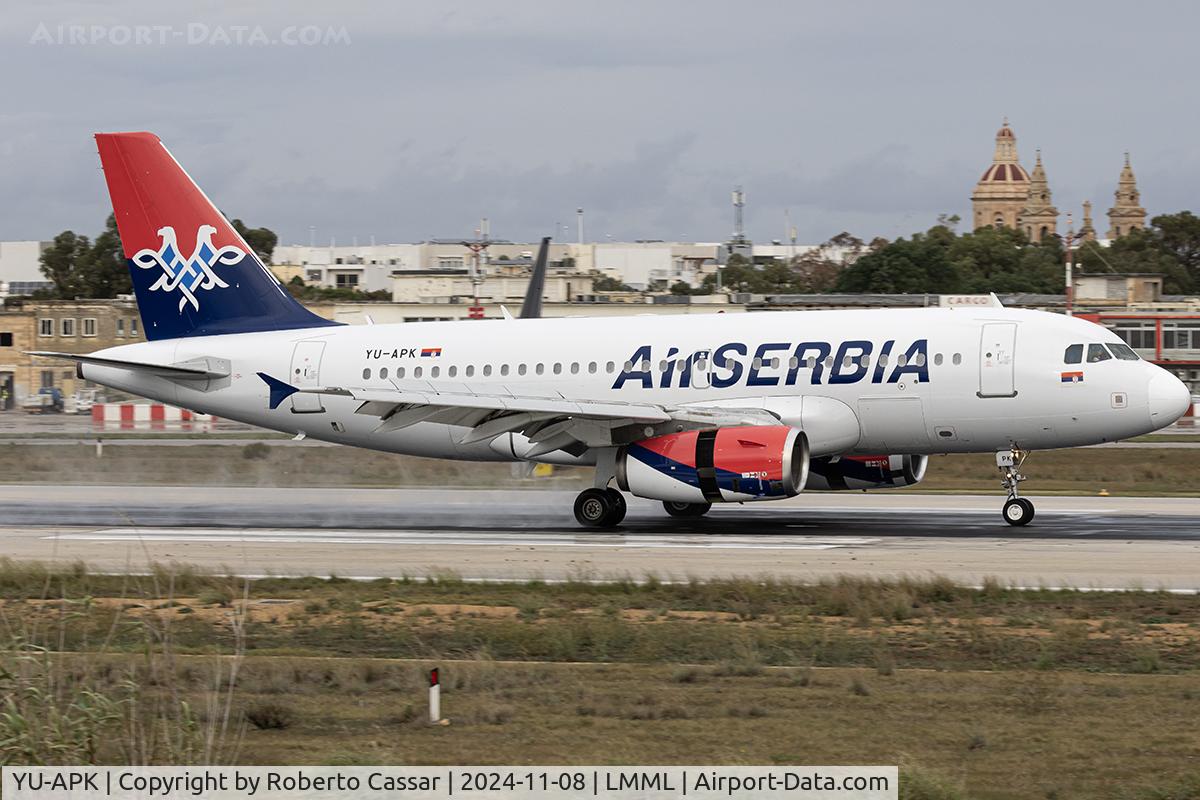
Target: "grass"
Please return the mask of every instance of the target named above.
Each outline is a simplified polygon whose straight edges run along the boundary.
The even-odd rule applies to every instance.
[[[290,447],[285,444],[252,443],[241,448],[215,444],[195,444],[177,447],[130,444],[106,449],[98,460],[93,444],[44,442],[24,444],[0,441],[0,463],[18,465],[16,469],[0,471],[0,482],[75,484],[154,483],[171,485],[292,486],[352,486],[356,487],[433,486],[495,487],[528,483],[513,477],[510,465],[432,460],[344,447]],[[1115,495],[1200,495],[1200,471],[1195,469],[1196,453],[1185,448],[1095,449],[1036,452],[1023,470],[1031,478],[1022,488],[1032,493],[1066,493],[1097,494],[1102,488]],[[992,454],[955,454],[932,457],[926,478],[917,491],[1002,493]],[[549,483],[569,489],[590,482],[590,471],[558,467]]]
[[[1017,591],[990,580],[981,588],[966,588],[937,577],[888,581],[840,578],[813,585],[761,580],[469,584],[446,575],[433,580],[241,579],[164,566],[148,576],[91,575],[83,564],[62,568],[0,560],[0,622],[10,641],[0,656],[0,675],[26,675],[26,687],[56,686],[56,692],[4,690],[23,703],[21,720],[45,719],[72,737],[49,751],[35,746],[53,733],[26,734],[18,752],[0,735],[0,761],[85,761],[136,764],[139,748],[183,764],[207,758],[194,733],[215,728],[237,731],[234,758],[245,764],[642,763],[901,764],[903,798],[1101,798],[1105,800],[1194,797],[1194,721],[1200,712],[1200,598],[1155,592]],[[440,668],[446,728],[426,724],[427,673]],[[148,744],[124,731],[152,729],[187,734]]]

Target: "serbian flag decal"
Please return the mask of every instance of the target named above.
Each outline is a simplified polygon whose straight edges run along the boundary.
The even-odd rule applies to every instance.
[[[420,357],[440,357],[442,353],[442,348],[438,347],[433,348],[422,348],[420,352]]]
[[[1079,383],[1083,381],[1084,375],[1083,371],[1067,371],[1061,373],[1061,383]]]

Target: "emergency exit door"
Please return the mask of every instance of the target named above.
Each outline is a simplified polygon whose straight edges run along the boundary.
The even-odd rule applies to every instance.
[[[293,355],[291,369],[291,383],[299,389],[307,389],[320,388],[319,375],[321,360],[326,343],[319,341],[305,341],[297,343]],[[299,392],[291,397],[293,413],[319,413],[324,411],[321,395]]]
[[[1014,397],[1017,393],[1015,386],[1015,344],[1017,327],[1016,323],[1004,322],[1002,323],[985,323],[982,328],[980,344],[979,388],[978,397]]]

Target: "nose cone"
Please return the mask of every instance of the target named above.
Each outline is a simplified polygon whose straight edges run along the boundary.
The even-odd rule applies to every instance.
[[[1150,379],[1148,387],[1148,403],[1151,421],[1155,430],[1172,424],[1190,408],[1192,401],[1190,392],[1187,386],[1175,376],[1163,369],[1157,369]]]

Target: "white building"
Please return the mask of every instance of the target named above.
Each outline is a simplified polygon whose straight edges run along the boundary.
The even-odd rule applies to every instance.
[[[52,284],[41,272],[40,256],[53,243],[38,241],[1,241],[0,246],[0,283],[5,285],[7,293],[11,295],[27,295],[38,289],[51,288]]]

